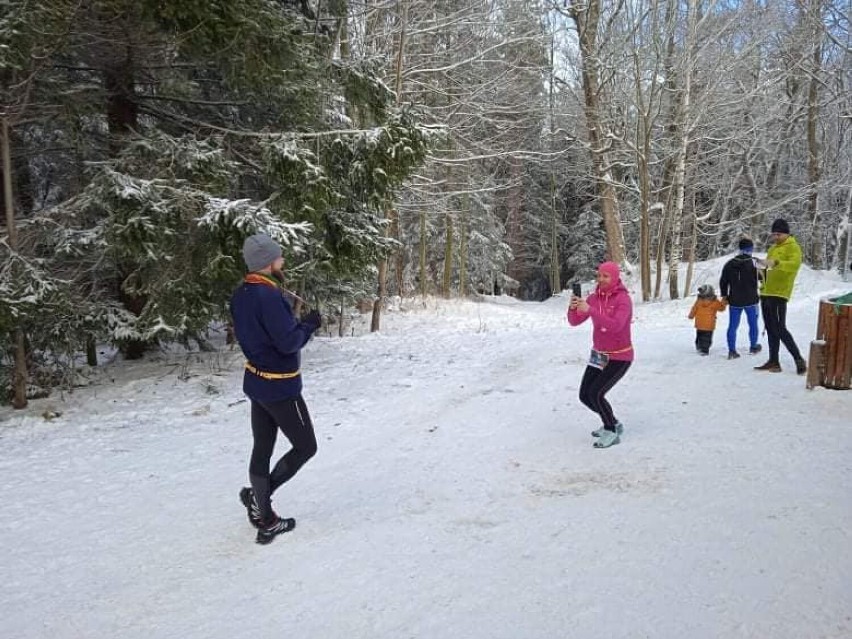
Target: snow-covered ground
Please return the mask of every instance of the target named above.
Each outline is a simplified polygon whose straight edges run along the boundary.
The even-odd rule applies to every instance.
[[[274,499],[279,513],[298,518],[297,530],[258,547],[236,494],[245,481],[251,431],[240,388],[242,359],[237,352],[166,356],[132,366],[119,362],[104,366],[97,383],[68,395],[35,401],[25,411],[0,410],[0,637],[11,639],[296,637],[303,638],[715,638],[801,639],[852,638],[852,391],[807,390],[782,347],[782,375],[754,372],[766,354],[727,361],[722,315],[710,358],[695,356],[692,323],[685,317],[694,298],[636,305],[634,327],[637,362],[610,397],[626,429],[621,446],[595,450],[588,432],[599,425],[576,397],[590,342],[590,326],[567,327],[564,296],[542,303],[522,303],[505,297],[480,301],[434,301],[385,315],[381,334],[315,339],[303,357],[305,395],[317,427],[320,452]],[[852,288],[834,276],[802,269],[788,322],[804,354],[814,335],[819,298]],[[722,259],[698,265],[694,285],[717,282]]]

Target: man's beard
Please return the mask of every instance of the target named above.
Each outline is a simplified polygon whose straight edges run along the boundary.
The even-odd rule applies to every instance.
[[[284,274],[282,270],[274,269],[271,270],[271,275],[278,281],[283,284],[285,280],[284,279]]]

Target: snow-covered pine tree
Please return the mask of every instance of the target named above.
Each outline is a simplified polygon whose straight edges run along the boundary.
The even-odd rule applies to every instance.
[[[574,280],[586,281],[594,279],[598,264],[606,259],[607,244],[605,231],[600,216],[595,211],[590,201],[580,209],[573,224],[569,219],[569,230],[563,237],[564,244],[561,250],[563,256],[563,268],[567,276]]]
[[[286,246],[288,266],[309,289],[337,279],[361,280],[389,247],[379,215],[395,189],[424,156],[431,132],[420,124],[416,109],[393,107],[394,97],[375,72],[375,66],[359,60],[334,61],[334,34],[327,26],[347,13],[346,2],[325,6],[321,15],[301,5],[250,0],[242,2],[92,0],[74,4],[61,38],[41,61],[42,71],[28,88],[39,101],[53,103],[50,117],[33,118],[16,126],[31,183],[32,210],[22,211],[23,266],[0,284],[0,291],[13,295],[47,282],[54,295],[65,292],[53,323],[65,327],[62,343],[49,340],[52,333],[36,320],[46,296],[0,310],[0,331],[25,325],[32,348],[48,353],[70,342],[76,348],[100,338],[127,346],[127,353],[138,355],[147,343],[182,339],[203,333],[212,319],[224,319],[227,297],[244,271],[239,250],[244,236],[262,229]],[[370,114],[370,128],[353,127],[344,110],[346,101]],[[5,4],[22,11],[28,3],[9,1]],[[36,28],[25,21],[12,34]],[[312,289],[311,298],[323,299],[322,290]],[[328,284],[338,298],[340,286]]]

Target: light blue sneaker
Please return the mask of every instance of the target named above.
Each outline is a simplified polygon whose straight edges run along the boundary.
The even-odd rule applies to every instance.
[[[617,432],[604,430],[603,432],[593,444],[594,448],[607,448],[620,443],[620,438]]]
[[[623,434],[624,428],[622,422],[616,422],[615,427],[615,431],[619,436]],[[594,437],[600,437],[605,431],[605,427],[600,428],[595,430],[590,433]]]

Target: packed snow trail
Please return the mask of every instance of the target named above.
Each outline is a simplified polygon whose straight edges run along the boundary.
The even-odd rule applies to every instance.
[[[634,328],[637,362],[610,398],[626,429],[620,445],[596,451],[589,433],[599,423],[575,398],[590,344],[589,327],[567,328],[564,297],[537,304],[503,299],[481,302],[432,302],[426,309],[386,316],[384,333],[344,339],[318,338],[304,352],[305,395],[317,428],[319,453],[274,499],[278,512],[298,518],[298,528],[265,547],[258,546],[236,494],[245,481],[250,439],[247,404],[240,402],[241,359],[236,352],[188,359],[172,355],[143,365],[107,367],[113,378],[65,397],[35,401],[25,413],[0,412],[1,521],[0,637],[66,639],[86,637],[228,639],[258,635],[325,639],[335,637],[637,638],[840,638],[852,636],[852,430],[849,425],[852,391],[807,390],[782,348],[783,374],[753,372],[766,354],[727,361],[722,320],[709,358],[695,356],[692,325],[685,317],[692,300],[637,305]],[[790,311],[790,327],[805,352],[816,325],[816,298],[841,285],[808,272]],[[40,416],[48,407],[63,413],[49,423]]]

